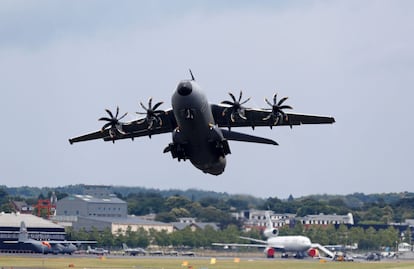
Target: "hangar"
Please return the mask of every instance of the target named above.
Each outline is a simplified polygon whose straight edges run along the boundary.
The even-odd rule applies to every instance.
[[[66,233],[64,227],[39,217],[29,214],[10,213],[6,213],[2,212],[0,215],[0,250],[7,250],[10,246],[3,243],[5,241],[13,241],[18,240],[19,231],[22,220],[25,224],[28,232],[29,238],[37,240],[65,240]]]

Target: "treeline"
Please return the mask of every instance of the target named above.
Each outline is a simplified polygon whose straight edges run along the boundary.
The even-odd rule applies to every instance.
[[[400,223],[414,218],[414,193],[405,192],[401,193],[375,194],[366,195],[362,193],[357,193],[346,195],[313,195],[297,198],[291,196],[287,199],[280,199],[276,197],[271,197],[266,199],[254,197],[249,195],[231,195],[227,193],[222,193],[190,189],[185,191],[177,190],[170,190],[166,191],[137,187],[109,186],[109,190],[128,203],[128,213],[139,216],[153,213],[157,215],[157,220],[167,222],[175,221],[181,217],[195,217],[204,222],[217,222],[223,228],[231,224],[240,225],[230,217],[229,213],[249,209],[272,210],[277,213],[290,213],[302,216],[322,213],[327,214],[342,214],[353,213],[355,224],[388,224],[394,222]],[[38,198],[48,198],[53,191],[59,199],[71,194],[84,194],[85,185],[80,184],[54,188],[18,187],[9,188],[5,186],[0,186],[0,211],[11,212],[10,200],[26,201],[30,206],[36,204]]]
[[[192,200],[186,197],[177,195],[165,197],[158,193],[145,192],[147,193],[131,193],[125,197],[120,195],[119,197],[128,202],[128,210],[130,214],[139,215],[145,215],[151,213],[157,214],[157,220],[167,222],[175,221],[181,217],[197,217],[199,221],[212,222],[217,222],[221,224],[225,227],[229,224],[236,224],[225,216],[232,212],[239,212],[243,210],[250,209],[271,210],[277,213],[291,213],[301,217],[308,215],[329,214],[345,215],[349,213],[353,214],[355,224],[381,224],[400,223],[406,220],[414,218],[414,197],[408,196],[404,196],[399,199],[392,199],[388,202],[382,199],[366,202],[357,207],[349,206],[344,199],[337,197],[330,199],[318,199],[314,197],[306,197],[295,199],[291,197],[285,201],[277,198],[269,198],[254,206],[251,200],[241,196],[231,196],[224,198],[207,197],[196,200]]]
[[[144,215],[152,213],[156,214],[155,220],[163,222],[176,222],[179,218],[188,217],[196,218],[198,222],[211,222],[218,223],[221,229],[223,229],[230,225],[241,227],[241,223],[234,218],[229,213],[229,205],[233,203],[230,201],[225,202],[215,198],[204,198],[199,201],[193,201],[185,197],[177,195],[167,197],[163,197],[159,194],[155,193],[140,193],[136,194],[130,194],[126,197],[119,197],[128,202],[128,213],[136,216]]]
[[[118,246],[125,242],[129,245],[146,247],[151,244],[163,246],[171,246],[208,247],[213,242],[244,242],[239,239],[239,235],[260,238],[260,234],[256,230],[248,234],[242,232],[242,223],[233,218],[230,213],[250,209],[272,210],[277,213],[290,213],[302,216],[322,213],[343,215],[349,213],[353,214],[355,224],[362,224],[375,226],[397,222],[402,222],[406,219],[414,219],[414,193],[398,193],[366,195],[359,193],[344,196],[338,195],[315,195],[297,198],[291,196],[287,199],[281,199],[274,197],[265,199],[253,197],[248,195],[230,195],[226,193],[204,192],[199,190],[175,191],[177,190],[161,191],[152,189],[117,187],[111,187],[111,191],[121,199],[127,202],[129,214],[138,216],[154,213],[157,221],[173,222],[182,217],[194,217],[200,222],[217,222],[221,230],[216,231],[210,228],[193,232],[187,229],[169,234],[162,232],[140,230],[136,232],[129,231],[125,234],[112,235],[109,230],[102,232],[94,231],[90,233],[69,231],[69,235],[74,239],[86,239],[97,240],[101,246]],[[322,244],[348,244],[357,243],[362,249],[373,249],[383,246],[393,246],[396,242],[405,241],[409,242],[411,235],[409,231],[404,232],[404,236],[393,228],[376,230],[373,228],[363,229],[359,227],[351,227],[341,226],[336,231],[334,226],[315,226],[305,227],[298,221],[295,225],[283,227],[280,231],[281,235],[291,234],[308,236],[313,241]],[[12,212],[11,200],[25,201],[30,205],[34,205],[38,198],[49,198],[53,191],[59,199],[71,194],[83,194],[85,185],[72,185],[66,187],[52,188],[34,188],[30,187],[10,188],[0,185],[0,210],[4,212]]]
[[[147,231],[141,228],[137,231],[132,231],[129,229],[124,233],[112,234],[109,228],[102,232],[95,229],[87,232],[83,230],[75,231],[68,229],[67,234],[70,240],[97,240],[97,246],[109,247],[113,249],[120,248],[124,242],[131,247],[139,247],[146,248],[151,245],[162,247],[167,247],[172,246],[175,248],[197,248],[202,247],[211,248],[213,242],[242,242],[239,236],[241,235],[258,238],[260,237],[259,231],[254,231],[246,233],[241,231],[234,225],[231,225],[222,230],[215,230],[212,226],[208,226],[204,229],[199,229],[192,231],[190,227],[171,233],[167,233],[165,230],[161,231],[157,231],[153,229]]]
[[[102,232],[95,229],[91,231],[87,232],[83,230],[76,232],[70,229],[68,231],[69,240],[96,240],[98,246],[107,247],[113,249],[118,249],[124,243],[132,247],[141,247],[146,248],[151,245],[162,247],[187,248],[213,248],[212,243],[249,243],[239,237],[241,236],[250,237],[265,240],[257,230],[253,230],[249,232],[242,232],[237,226],[230,225],[222,230],[214,230],[211,226],[193,231],[188,227],[182,230],[171,233],[153,230],[147,231],[142,228],[137,231],[132,231],[129,229],[124,233],[112,234],[108,228]],[[392,227],[385,229],[381,229],[377,231],[373,228],[369,228],[365,230],[359,227],[348,228],[342,224],[337,230],[333,225],[325,226],[312,226],[306,229],[299,223],[292,229],[285,227],[281,228],[280,235],[303,235],[309,237],[312,242],[324,245],[350,245],[357,244],[359,249],[364,250],[377,250],[383,247],[388,247],[392,249],[396,248],[396,242],[409,242],[410,232],[408,229],[402,238],[398,231]]]
[[[265,209],[268,208],[276,212],[290,213],[295,214],[300,217],[308,215],[314,215],[322,213],[327,214],[334,214],[343,215],[349,213],[353,214],[355,224],[378,224],[401,223],[408,219],[414,219],[414,198],[410,196],[411,197],[403,197],[398,200],[388,203],[381,199],[377,200],[374,202],[366,202],[356,208],[348,205],[343,199],[336,197],[332,199],[328,199],[318,200],[313,197],[307,197],[296,199],[281,200],[277,198],[269,198],[261,209]]]

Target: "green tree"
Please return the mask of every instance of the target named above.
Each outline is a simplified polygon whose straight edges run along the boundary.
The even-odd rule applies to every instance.
[[[150,231],[150,235],[152,239],[153,237],[153,243],[160,246],[168,246],[172,244],[172,241],[170,236],[166,230],[158,231],[151,229]]]
[[[165,202],[166,210],[169,211],[173,209],[174,208],[187,208],[192,202],[192,201],[185,197],[181,196],[172,196],[168,198],[167,198]]]
[[[155,220],[158,221],[168,223],[173,222],[177,222],[177,217],[171,212],[161,212],[156,215]]]
[[[400,241],[399,240],[399,232],[394,227],[390,227],[386,229],[380,229],[377,233],[378,244],[383,247],[394,247],[396,242]]]
[[[316,242],[322,245],[326,245],[330,243],[328,235],[325,227],[318,225],[312,225],[306,230],[305,235],[309,237],[310,238],[312,242]]]
[[[359,241],[359,248],[362,249],[372,250],[377,249],[381,246],[377,237],[377,234],[374,228],[372,227],[371,227],[366,230],[365,231],[363,236]]]
[[[335,232],[335,234],[331,234],[329,235],[331,239],[331,244],[335,244],[335,242],[338,242],[338,244],[347,245],[349,244],[349,231],[347,226],[343,224],[341,224]],[[335,237],[337,238],[332,238]]]

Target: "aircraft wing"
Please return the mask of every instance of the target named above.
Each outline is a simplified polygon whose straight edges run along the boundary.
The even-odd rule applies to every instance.
[[[218,105],[214,104],[211,105],[215,123],[220,127],[251,127],[266,126],[270,127],[275,126],[290,126],[306,124],[331,124],[335,122],[334,117],[291,113],[286,113],[286,117],[272,117],[272,109],[263,109],[245,108],[244,113],[244,118],[237,115],[231,117],[231,110],[229,106],[220,104]]]
[[[247,237],[240,236],[239,238],[246,240],[248,240],[262,244],[267,244],[264,246],[269,247],[271,247],[276,249],[281,250],[285,249],[285,246],[279,243],[279,244],[274,243],[276,242],[272,242],[271,244],[266,241],[258,239]]]
[[[50,244],[74,244],[78,245],[83,244],[95,244],[98,242],[96,241],[89,241],[75,240],[71,241],[61,240],[43,240],[44,242],[48,242]]]
[[[251,241],[256,242],[256,244],[249,244],[229,243],[213,243],[212,245],[218,246],[229,247],[253,247],[264,248],[271,247],[278,250],[284,250],[285,248],[286,247],[282,245],[278,245],[274,243],[270,244],[266,241],[258,239],[247,237],[240,236],[239,238],[246,240],[250,240]]]
[[[232,247],[253,247],[264,248],[268,247],[268,245],[262,244],[248,244],[232,243],[213,243],[211,244],[215,246]]]
[[[78,142],[100,139],[102,139],[105,141],[113,141],[123,139],[132,139],[136,137],[147,136],[158,134],[167,133],[171,132],[175,129],[177,125],[172,109],[169,109],[158,115],[159,121],[151,125],[148,122],[145,117],[140,119],[125,123],[119,123],[118,127],[113,129],[109,128],[104,130],[100,130],[80,136],[69,139],[69,142],[72,144]]]

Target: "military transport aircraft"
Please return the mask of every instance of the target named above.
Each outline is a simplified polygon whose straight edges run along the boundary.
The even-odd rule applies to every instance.
[[[145,112],[137,112],[137,114],[146,116],[129,122],[120,122],[127,114],[120,115],[118,106],[115,114],[106,108],[109,117],[103,117],[98,120],[106,122],[100,130],[81,136],[69,139],[70,143],[99,139],[112,142],[123,139],[133,139],[137,137],[168,133],[172,133],[172,142],[164,149],[164,153],[170,152],[172,156],[180,161],[189,159],[193,165],[204,172],[214,175],[219,175],[223,173],[226,165],[226,155],[231,153],[228,141],[237,141],[258,143],[274,145],[279,145],[274,140],[232,131],[231,128],[238,127],[253,127],[266,126],[271,128],[275,126],[291,126],[305,124],[330,124],[335,122],[333,117],[286,113],[285,109],[292,109],[291,106],[282,104],[287,100],[287,96],[277,100],[277,93],[273,97],[273,102],[265,99],[270,108],[248,108],[244,106],[250,99],[242,100],[241,90],[238,99],[230,92],[231,100],[224,101],[220,104],[209,104],[206,96],[196,82],[190,69],[191,79],[180,81],[171,99],[172,108],[165,110],[158,109],[163,103],[161,101],[152,106],[152,97],[148,102],[148,106],[140,103]]]
[[[24,220],[21,223],[17,241],[3,241],[3,244],[8,245],[8,249],[25,252],[29,252],[47,254],[51,253],[54,254],[67,254],[72,255],[77,249],[76,245],[85,244],[95,244],[97,241],[80,241],[52,240],[45,240],[41,241],[30,238]]]

